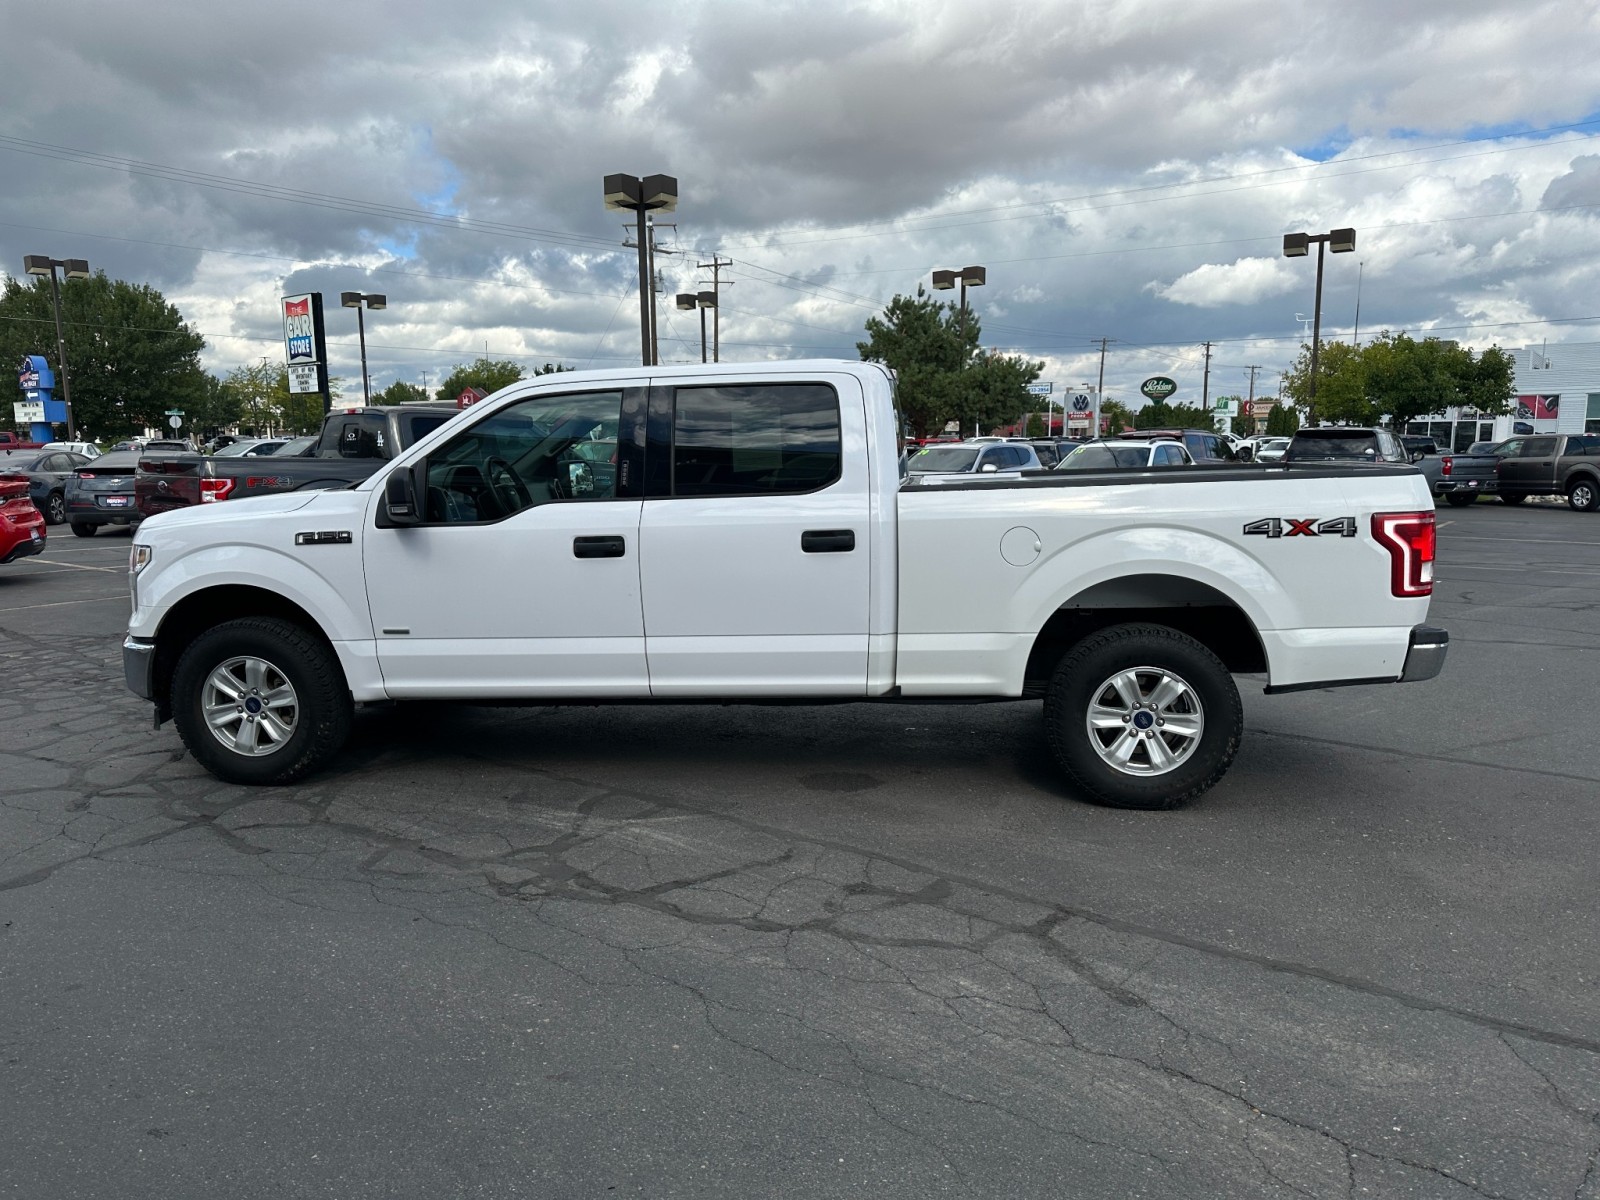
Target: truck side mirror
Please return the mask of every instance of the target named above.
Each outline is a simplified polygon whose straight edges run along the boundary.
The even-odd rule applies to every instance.
[[[408,526],[420,524],[422,520],[415,483],[411,469],[392,470],[385,481],[383,509],[384,524],[392,526]]]

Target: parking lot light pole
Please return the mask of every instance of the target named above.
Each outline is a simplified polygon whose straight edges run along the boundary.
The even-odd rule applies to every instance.
[[[358,315],[358,326],[362,371],[364,404],[370,405],[370,385],[367,369],[367,359],[364,334],[364,309],[378,311],[386,309],[386,296],[382,294],[363,294],[356,292],[341,292],[341,306],[348,308],[356,308]]]
[[[673,212],[679,199],[677,178],[661,174],[652,175],[642,178],[624,174],[611,174],[604,177],[603,190],[606,210],[630,210],[636,214],[639,275],[642,366],[654,365],[651,331],[651,311],[652,283],[650,265],[649,234],[645,217],[648,212]]]
[[[676,307],[684,311],[700,310],[700,338],[703,364],[707,362],[707,334],[705,310],[709,308],[713,309],[717,308],[717,292],[709,290],[693,293],[680,293],[676,295]]]
[[[986,268],[982,266],[968,266],[959,271],[949,270],[935,270],[932,274],[932,287],[937,290],[949,290],[959,285],[959,317],[961,331],[964,339],[967,326],[967,288],[986,285]]]
[[[25,273],[36,276],[48,276],[51,281],[54,315],[58,344],[58,358],[69,441],[77,441],[77,435],[71,399],[69,373],[65,347],[59,282],[55,270],[61,267],[67,279],[90,279],[90,270],[86,260],[78,259],[58,260],[47,256],[27,255],[23,257]]]
[[[1320,321],[1325,249],[1331,249],[1334,253],[1349,252],[1355,250],[1356,232],[1353,228],[1340,228],[1324,234],[1310,235],[1303,232],[1284,235],[1283,252],[1286,257],[1307,256],[1311,242],[1317,244],[1318,248],[1313,319],[1313,335],[1311,357],[1308,407],[1311,419],[1315,420],[1315,407],[1320,341]]]

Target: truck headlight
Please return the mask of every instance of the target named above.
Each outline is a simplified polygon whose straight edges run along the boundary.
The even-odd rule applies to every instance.
[[[137,588],[137,580],[140,573],[153,560],[153,548],[145,544],[134,543],[130,550],[129,569],[130,600],[134,611],[138,609]]]

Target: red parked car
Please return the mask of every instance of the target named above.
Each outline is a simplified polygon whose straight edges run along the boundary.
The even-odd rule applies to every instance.
[[[29,493],[30,482],[26,477],[0,475],[0,564],[9,563],[20,557],[41,553],[46,546],[46,524],[44,516],[31,500]]]

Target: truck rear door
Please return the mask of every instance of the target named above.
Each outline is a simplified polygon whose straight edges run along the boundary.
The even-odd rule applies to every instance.
[[[867,685],[872,543],[865,403],[861,383],[850,375],[767,381],[756,372],[745,382],[724,375],[653,382],[649,403],[644,511],[639,532],[646,649],[653,696],[863,695]]]

